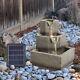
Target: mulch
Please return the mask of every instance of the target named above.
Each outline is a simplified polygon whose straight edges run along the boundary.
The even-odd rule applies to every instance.
[[[74,44],[75,49],[75,53],[78,57],[80,60],[80,43],[79,43],[75,45]]]
[[[28,28],[15,34],[17,37],[22,37],[24,35],[22,34],[28,33],[32,31],[37,29],[39,27],[34,26],[29,28]]]
[[[80,64],[80,43],[78,43],[74,45],[75,49],[75,56],[74,63],[79,64]]]

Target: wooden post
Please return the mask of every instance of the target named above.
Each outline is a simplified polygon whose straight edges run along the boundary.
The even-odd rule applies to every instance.
[[[23,21],[23,9],[22,0],[18,0],[19,4],[19,13],[20,25],[20,32],[22,27]]]
[[[2,16],[4,16],[3,19],[4,17],[3,24],[3,29],[5,29],[5,15]],[[5,8],[4,4],[5,6],[4,1],[5,0],[3,0],[3,13],[5,9],[4,8]]]
[[[55,10],[54,7],[54,0],[52,0],[53,12]]]

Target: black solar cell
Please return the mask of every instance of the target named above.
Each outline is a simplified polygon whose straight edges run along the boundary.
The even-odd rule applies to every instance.
[[[7,45],[8,55],[8,66],[13,65],[15,65],[17,67],[23,67],[25,64],[26,56],[25,58],[26,54],[25,51],[26,53],[26,46],[23,44],[9,44]]]

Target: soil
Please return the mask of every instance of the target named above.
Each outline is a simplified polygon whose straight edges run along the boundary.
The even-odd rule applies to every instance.
[[[17,37],[22,37],[24,33],[28,33],[32,31],[37,29],[39,27],[34,26],[29,28],[28,28],[15,34]]]
[[[79,64],[80,64],[80,43],[74,45],[75,49],[75,56],[74,63]]]

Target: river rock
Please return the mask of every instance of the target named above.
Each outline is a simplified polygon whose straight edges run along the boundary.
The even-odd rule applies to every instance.
[[[64,78],[60,77],[58,77],[54,79],[52,80],[64,80]]]
[[[4,71],[7,70],[7,66],[0,64],[0,71]]]
[[[75,73],[75,69],[69,69],[70,74],[71,73]]]
[[[55,78],[55,74],[52,74],[48,73],[47,76],[48,79],[52,79]]]
[[[26,64],[28,66],[33,64],[29,61],[27,61]]]
[[[12,65],[11,64],[10,69],[14,70],[16,68],[14,67],[16,66]]]

